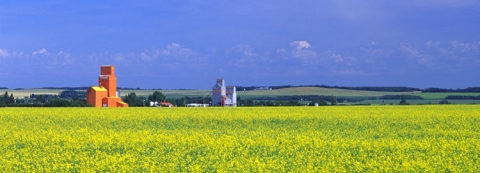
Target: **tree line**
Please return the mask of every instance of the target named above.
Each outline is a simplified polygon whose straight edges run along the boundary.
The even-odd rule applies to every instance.
[[[400,104],[408,104],[405,100],[420,100],[425,99],[417,95],[404,95],[386,95],[378,97],[342,97],[319,95],[295,95],[270,97],[266,96],[246,99],[239,96],[237,96],[237,106],[292,106],[317,105],[321,106],[328,105],[335,105],[339,103],[350,102],[360,102],[366,100],[401,100]],[[85,93],[80,93],[70,90],[61,92],[59,95],[64,95],[69,97],[67,99],[58,97],[50,97],[50,95],[36,95],[32,94],[30,98],[16,99],[13,94],[6,91],[3,95],[0,95],[0,107],[82,107],[91,106],[86,103]],[[150,106],[150,102],[168,102],[176,106],[182,107],[190,103],[211,104],[211,96],[203,97],[199,97],[167,98],[164,94],[159,91],[154,91],[151,95],[145,96],[137,96],[135,92],[132,92],[126,95],[122,98],[124,102],[128,103],[130,107],[137,107]],[[480,96],[458,95],[447,95],[439,104],[449,104],[448,100],[480,100]]]
[[[480,100],[480,95],[476,96],[460,95],[448,95],[450,96],[446,96],[445,99],[452,100]]]
[[[0,106],[4,107],[7,106],[13,106],[11,105],[15,104],[15,99],[13,95],[14,94],[10,94],[10,96],[7,91],[6,91],[2,97],[0,99]]]
[[[457,89],[434,88],[427,88],[423,89],[411,87],[386,87],[378,86],[380,87],[372,86],[358,86],[354,87],[348,86],[339,86],[317,85],[282,85],[280,86],[271,86],[268,88],[275,89],[281,89],[297,87],[319,87],[323,88],[340,89],[354,90],[369,91],[393,92],[409,92],[420,91],[428,93],[452,92],[480,92],[480,87],[469,87],[462,89],[461,88]],[[246,91],[253,90],[260,87],[261,86],[236,86],[238,92],[239,91]]]
[[[480,87],[467,87],[469,88],[461,89],[451,89],[435,88],[428,88],[421,91],[423,92],[437,93],[448,92],[480,92]]]

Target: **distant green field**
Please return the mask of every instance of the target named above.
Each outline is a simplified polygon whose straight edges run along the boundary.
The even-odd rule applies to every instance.
[[[445,93],[418,93],[414,94],[423,97],[425,99],[443,99],[447,96],[452,95],[471,96],[479,96],[480,94],[480,93],[462,93],[449,92]]]
[[[379,97],[385,95],[415,95],[424,98],[423,100],[409,100],[408,103],[415,104],[436,104],[447,96],[452,95],[457,95],[478,96],[480,93],[431,93],[411,92],[387,92],[369,91],[351,90],[314,87],[293,87],[284,89],[270,90],[240,91],[237,91],[237,95],[244,99],[249,99],[263,97],[291,96],[296,95],[317,95],[341,97],[358,98]],[[196,97],[205,97],[211,94],[211,90],[158,90],[169,98]],[[1,95],[6,91],[10,94],[11,93],[17,98],[21,98],[30,96],[30,94],[58,94],[64,90],[54,89],[27,89],[25,90],[0,90]],[[400,100],[366,100],[359,102],[346,102],[343,104],[398,104]],[[143,96],[145,97],[152,94],[155,90],[119,90],[122,97],[133,92],[138,96]],[[480,100],[449,100],[450,103],[465,104],[473,104],[471,103],[479,104]]]
[[[4,95],[5,91],[6,91],[10,94],[12,94],[17,98],[22,98],[26,96],[28,97],[32,94],[49,94],[56,95],[65,90],[57,89],[26,89],[24,90],[0,90],[0,94]],[[203,90],[157,90],[164,94],[168,97],[175,98],[179,98],[187,96],[192,97],[196,97],[200,96],[203,97],[207,96],[210,92],[211,91]],[[135,92],[137,96],[147,96],[153,94],[154,90],[119,90],[121,94],[121,96],[124,96],[130,93]],[[84,91],[82,90],[76,90],[79,91]]]
[[[331,95],[339,97],[339,96],[362,97],[377,97],[385,95],[390,95],[405,94],[410,95],[420,93],[418,92],[389,92],[367,91],[352,90],[340,89],[327,88],[313,87],[292,87],[294,88],[289,88],[273,90],[267,90],[245,91],[237,91],[237,95],[247,98],[251,98],[265,96],[275,97],[276,96],[283,96],[288,95],[286,96],[297,95],[320,95],[331,96]]]
[[[346,102],[342,104],[346,104],[349,105],[356,104],[370,104],[374,105],[385,104],[399,104],[401,100],[364,100],[366,101],[356,102]],[[443,99],[425,99],[421,100],[407,100],[407,103],[410,104],[437,104]],[[480,104],[480,100],[448,100],[449,103],[454,104]]]
[[[208,90],[120,90],[121,94],[121,96],[124,96],[128,94],[133,92],[138,96],[147,96],[153,94],[154,91],[159,91],[163,93],[167,98],[174,98],[191,97],[205,97],[207,96],[212,92]]]
[[[420,94],[417,92],[388,92],[366,91],[351,90],[341,89],[321,88],[317,87],[292,87],[294,88],[289,88],[273,90],[266,90],[244,91],[237,91],[237,95],[243,98],[268,97],[284,96],[299,95],[320,95],[331,96],[329,95],[338,96],[367,97],[376,97],[385,95],[406,94]],[[168,97],[175,98],[179,98],[187,96],[192,97],[203,97],[207,96],[212,92],[209,90],[158,90]],[[0,90],[1,93],[8,91],[8,93],[13,93],[15,97],[19,97],[28,96],[31,94],[58,94],[64,90],[52,89],[25,89],[27,90]],[[130,93],[135,92],[137,96],[147,96],[152,94],[155,90],[119,90],[122,97]]]
[[[295,87],[293,88],[289,88],[273,90],[265,90],[243,91],[237,91],[237,95],[243,98],[269,97],[283,96],[300,95],[324,95],[328,96],[332,95],[336,96],[365,97],[376,97],[385,95],[406,94],[418,94],[418,92],[385,92],[367,91],[363,91],[340,89],[321,88],[315,87]],[[209,90],[159,90],[168,97],[177,98],[186,96],[195,97],[204,97],[210,94],[212,92]],[[152,94],[155,90],[121,90],[121,95],[125,95],[129,93],[134,92],[138,95],[146,96]]]
[[[0,90],[0,94],[2,95],[7,91],[9,95],[12,94],[13,94],[15,98],[21,98],[28,97],[32,94],[57,94],[57,95],[64,90],[50,89],[28,89],[24,90]]]

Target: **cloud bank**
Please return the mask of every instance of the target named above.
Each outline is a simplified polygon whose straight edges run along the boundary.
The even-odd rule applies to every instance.
[[[29,77],[45,74],[56,74],[63,76],[83,74],[95,76],[98,66],[107,64],[116,65],[126,77],[154,77],[175,76],[184,77],[188,79],[190,75],[214,78],[223,75],[235,76],[268,77],[282,77],[310,78],[314,76],[359,76],[394,75],[401,73],[408,76],[421,72],[440,73],[465,73],[477,70],[480,63],[480,41],[468,42],[455,41],[443,42],[428,40],[421,44],[400,43],[396,45],[383,45],[379,43],[369,44],[356,48],[359,53],[351,54],[352,50],[323,50],[310,44],[307,40],[294,41],[272,50],[261,50],[251,45],[241,44],[223,51],[212,52],[196,50],[185,47],[178,43],[172,43],[162,48],[148,49],[136,52],[114,53],[105,52],[82,55],[69,53],[61,50],[56,53],[51,53],[44,48],[36,50],[31,53],[13,52],[0,48],[0,73],[6,76]]]

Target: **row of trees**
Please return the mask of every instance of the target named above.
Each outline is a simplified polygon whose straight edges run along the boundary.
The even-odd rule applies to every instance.
[[[0,98],[0,107],[9,107],[13,106],[18,107],[84,107],[88,106],[85,99],[74,99],[70,101],[65,99],[59,98],[46,98],[42,96],[44,95],[38,95],[37,97],[33,98],[15,99],[13,94],[8,94],[7,90]]]
[[[9,95],[7,91],[6,91],[4,95],[2,95],[4,96],[0,98],[0,106],[4,107],[6,106],[10,106],[14,104],[15,102],[15,100],[13,94],[11,94]]]
[[[446,97],[445,98],[445,99],[458,100],[480,100],[480,95],[476,96],[460,95],[450,95]]]
[[[168,102],[176,106],[185,106],[189,103],[198,103],[209,104],[211,101],[211,97],[194,97],[172,98],[168,98],[162,93],[158,91],[154,91],[153,94],[146,97],[142,96],[137,96],[135,92],[132,92],[126,95],[123,99],[123,101],[129,104],[129,106],[134,107],[149,106],[150,102]]]
[[[156,91],[152,94],[147,97],[141,96],[137,96],[135,92],[130,93],[126,95],[122,100],[130,105],[128,106],[134,107],[149,106],[150,102],[169,102],[175,105],[180,107],[185,106],[189,103],[193,103],[210,104],[211,102],[211,96],[205,97],[194,97],[172,98],[168,98],[159,91]],[[306,104],[301,102],[297,99],[292,99],[288,100],[284,98],[280,99],[242,99],[241,97],[237,97],[237,105],[240,106],[302,106]],[[322,106],[323,105],[337,105],[338,103],[336,96],[329,96],[324,99],[320,99],[312,101],[309,105],[313,105],[317,103]]]
[[[322,96],[309,95],[305,96],[285,96],[244,99],[237,97],[237,106],[302,106],[307,105],[312,106],[317,105],[321,106],[328,105],[336,105],[345,101],[354,101],[347,98],[338,98],[335,96]],[[6,92],[0,96],[0,107],[10,106],[49,107],[66,107],[89,106],[84,98],[72,98],[68,100],[60,98],[49,98],[42,95],[37,95],[33,98],[15,99],[13,95]],[[180,107],[185,106],[189,103],[211,104],[211,96],[202,97],[167,98],[164,94],[159,91],[154,91],[151,95],[145,96],[137,96],[135,92],[127,94],[122,100],[127,103],[132,107],[150,106],[150,102],[167,102]],[[409,95],[384,95],[386,96],[376,97],[374,99],[396,100],[401,99],[399,104],[404,105],[409,104],[406,100],[418,100],[423,98],[419,96]],[[480,100],[480,96],[448,96],[438,104],[448,104],[447,99],[461,99]],[[357,98],[361,100],[372,99],[374,98]]]
[[[264,100],[263,98],[259,100],[257,99],[241,99],[239,96],[237,99],[237,105],[244,106],[305,106],[303,105],[314,106],[316,103],[320,106],[332,105],[336,105],[339,103],[336,96],[329,96],[327,97],[322,97],[318,99],[313,100],[306,104],[307,103],[302,103],[301,104],[300,99],[290,99],[280,98],[268,100]]]
[[[461,89],[452,89],[436,88],[428,88],[421,91],[423,92],[440,93],[445,92],[480,92],[480,87],[467,87],[469,88]]]
[[[47,98],[42,95],[38,95],[33,98],[15,99],[13,95],[6,92],[0,98],[0,107],[12,106],[19,107],[82,107],[91,106],[86,104],[86,99],[79,99],[77,98],[68,100],[61,98]],[[156,90],[153,94],[146,97],[138,96],[133,92],[127,95],[122,99],[131,106],[149,106],[150,101],[155,102],[169,102],[175,105],[184,106],[188,103],[197,102],[210,103],[211,99],[207,100],[202,97],[186,97],[179,99],[166,98],[164,94]]]
[[[129,104],[129,106],[135,107],[136,106],[147,106],[144,104],[149,104],[149,102],[163,102],[167,101],[166,98],[166,96],[162,93],[158,91],[154,91],[153,94],[148,96],[148,98],[142,97],[138,97],[134,92],[127,94],[123,100],[125,102]],[[146,102],[148,103],[145,103]]]

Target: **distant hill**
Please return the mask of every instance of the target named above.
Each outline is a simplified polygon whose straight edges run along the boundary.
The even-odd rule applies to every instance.
[[[366,97],[376,97],[385,95],[408,94],[420,93],[422,91],[404,92],[394,92],[372,91],[357,90],[341,89],[333,88],[311,87],[290,87],[286,88],[267,90],[240,91],[237,90],[237,95],[242,96],[250,97],[265,96],[281,96],[304,95],[309,95],[340,96],[345,96]]]
[[[434,104],[438,103],[442,100],[447,99],[449,103],[460,104],[480,104],[480,92],[425,92],[421,90],[416,90],[412,91],[408,90],[400,92],[398,91],[377,91],[359,90],[335,88],[311,87],[303,86],[301,87],[283,87],[275,89],[268,89],[264,88],[257,90],[237,90],[237,95],[242,100],[246,100],[251,99],[259,101],[278,100],[328,100],[331,96],[335,96],[340,103],[345,104],[398,104],[399,100],[403,98],[409,100],[408,103],[417,104]],[[147,97],[155,91],[160,91],[168,98],[174,99],[187,98],[207,98],[211,96],[211,90],[163,90],[127,89],[119,88],[120,95],[124,96],[132,92],[141,97]],[[78,87],[62,87],[64,88],[46,89],[30,89],[14,90],[0,89],[0,93],[7,92],[17,98],[22,98],[31,96],[31,94],[40,95],[58,95],[63,91],[70,91],[76,89],[75,91],[86,91],[86,88]],[[474,90],[448,90],[446,91],[475,91]],[[389,90],[395,90],[393,88]]]
[[[420,91],[424,93],[431,93],[454,92],[463,92],[461,93],[470,92],[480,92],[480,87],[468,87],[463,89],[459,88],[457,89],[435,88],[429,88],[423,89],[411,87],[396,86],[392,87],[384,86],[354,86],[356,87],[348,86],[339,86],[317,85],[282,85],[280,86],[236,86],[237,91],[242,91],[265,90],[276,90],[281,89],[311,87],[333,89],[355,90],[358,91],[368,91],[391,92],[416,92]],[[90,87],[85,86],[83,87],[46,87],[26,89],[22,88],[17,88],[13,90],[25,90],[38,89],[61,90],[86,90]],[[119,90],[163,90],[162,88],[152,89],[148,89],[124,87],[118,87]],[[196,90],[194,89],[175,89],[172,91],[182,90]],[[10,88],[4,87],[0,87],[0,90],[7,90]],[[164,90],[165,91],[170,91],[172,90]]]
[[[249,87],[242,86],[238,86],[236,87],[238,91],[243,91],[258,90],[260,87],[262,91],[266,89],[264,88],[268,88],[273,90],[280,89],[290,88],[309,87],[327,88],[336,89],[359,90],[362,91],[371,91],[392,92],[405,92],[422,91],[422,89],[409,87],[390,87],[362,86],[358,87],[338,86],[317,85],[300,85],[296,86],[288,85],[283,85],[281,86],[272,86],[268,87],[262,86],[247,86]]]
[[[332,86],[320,87],[324,85],[300,86],[294,86],[287,85],[283,86],[275,86],[269,87],[257,86],[243,87],[241,86],[237,87],[237,96],[248,98],[261,97],[292,96],[309,95],[335,96],[364,97],[378,97],[386,95],[409,95],[422,93],[422,96],[433,97],[437,98],[441,97],[444,98],[449,95],[470,95],[477,96],[476,93],[480,93],[480,87],[471,87],[463,89],[450,89],[432,88],[422,89],[407,87],[346,87]],[[134,92],[140,96],[147,96],[151,94],[155,91],[160,91],[168,97],[179,98],[188,96],[189,97],[206,97],[211,94],[211,90],[199,90],[185,89],[173,90],[151,89],[129,88],[123,88],[119,87],[118,89],[122,96]],[[11,90],[4,87],[0,89],[1,93],[7,91],[18,97],[28,96],[31,94],[58,94],[65,90],[87,91],[88,87],[45,87],[38,89],[17,89]],[[440,96],[439,97],[437,93],[445,93]],[[255,88],[262,88],[256,91]],[[470,94],[461,94],[463,93],[472,93]]]
[[[369,91],[392,92],[410,92],[421,91],[424,93],[432,93],[459,92],[463,93],[470,92],[480,92],[480,87],[469,87],[462,89],[460,88],[456,89],[434,88],[428,88],[424,89],[409,87],[398,87],[376,86],[359,86],[355,87],[345,86],[338,86],[316,85],[300,85],[296,86],[290,85],[284,85],[280,86],[271,86],[267,87],[263,86],[237,86],[237,91],[247,91],[256,90],[260,88],[262,89],[260,90],[265,90],[265,88],[273,90],[280,89],[290,88],[309,87],[327,88],[334,89],[359,90],[357,91]]]

